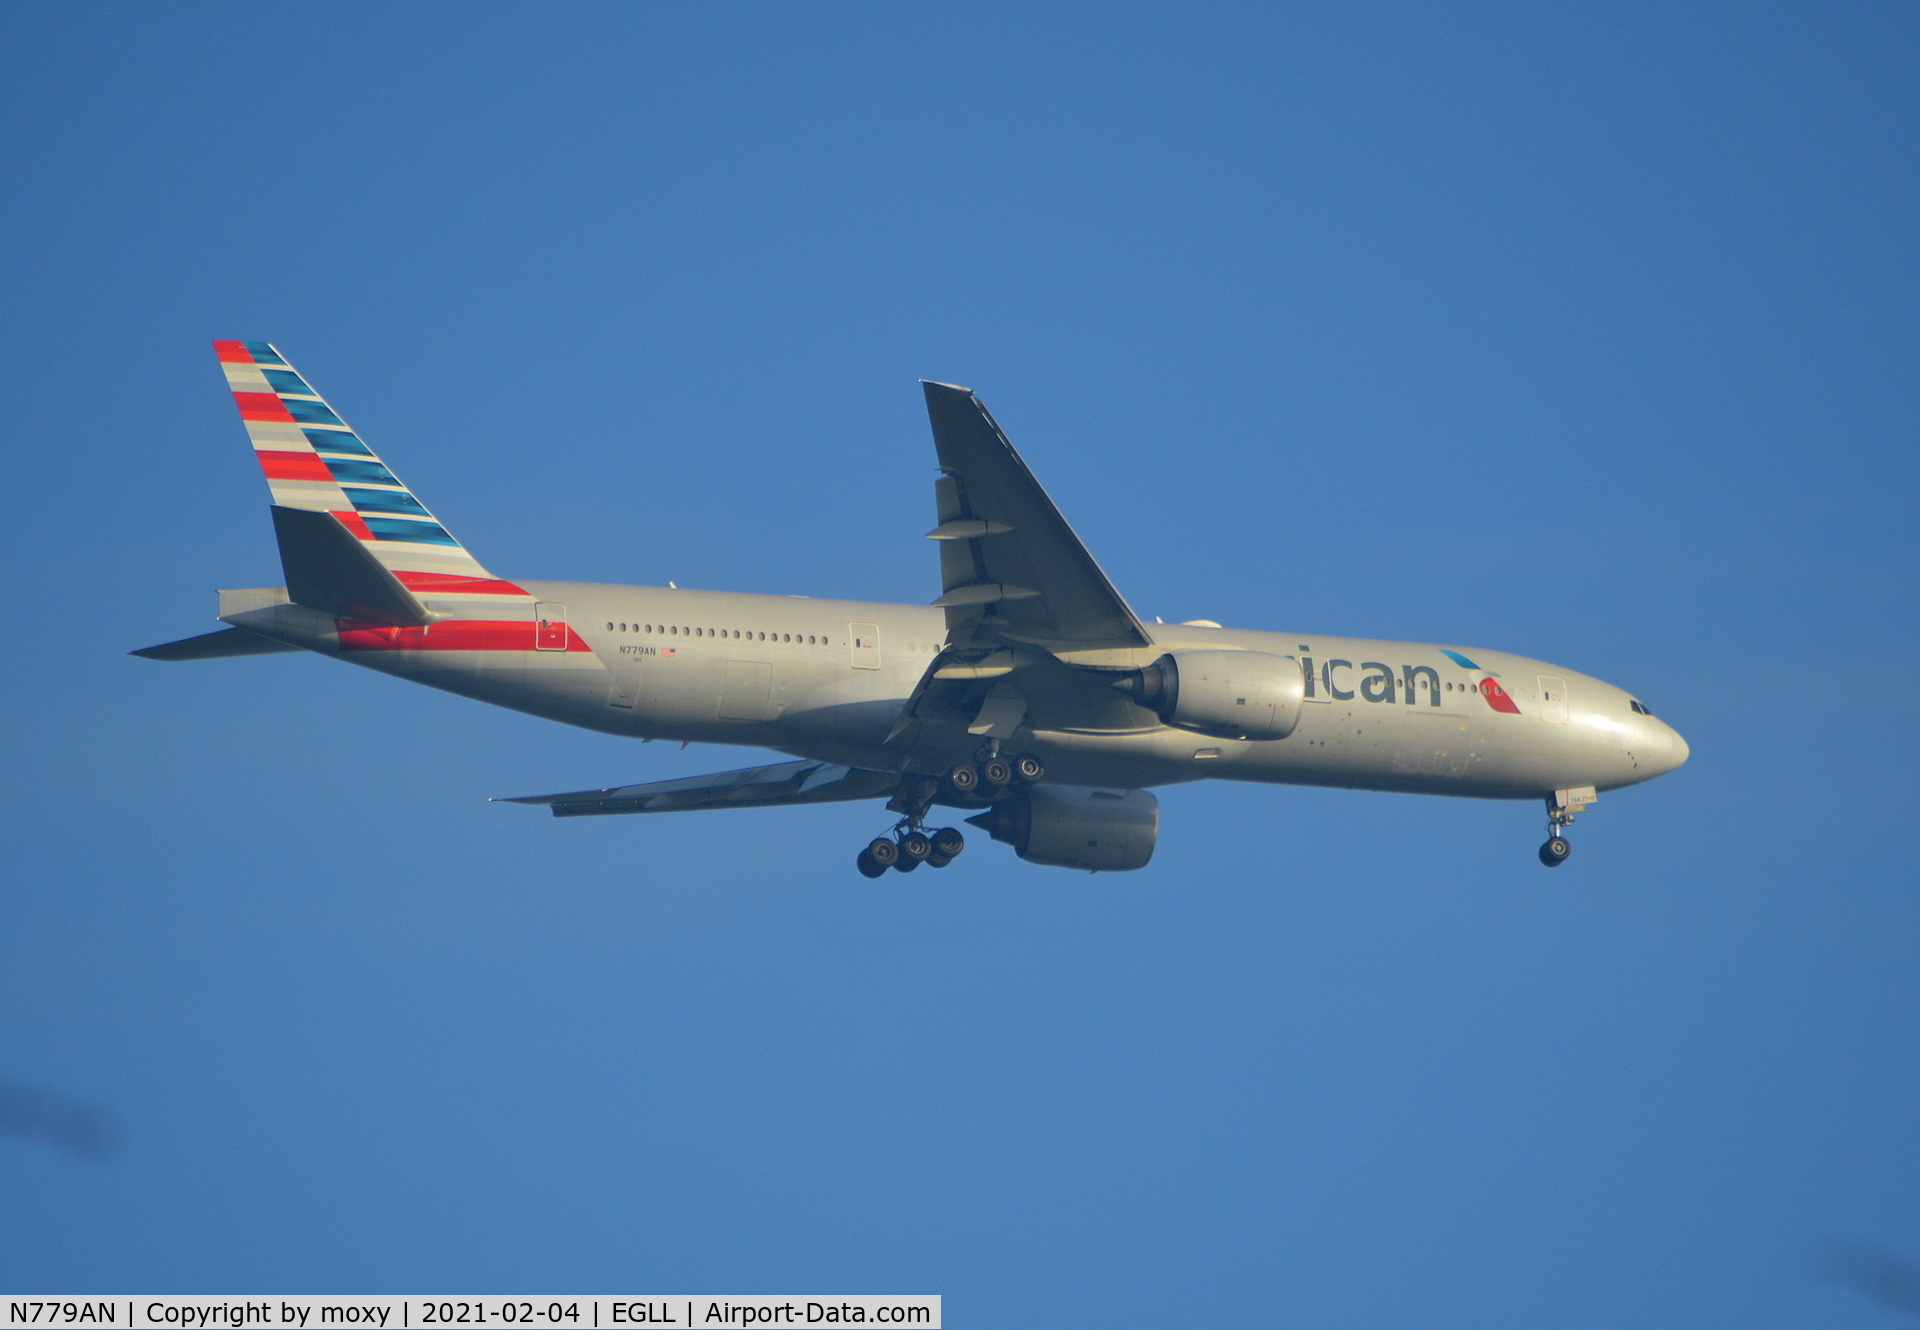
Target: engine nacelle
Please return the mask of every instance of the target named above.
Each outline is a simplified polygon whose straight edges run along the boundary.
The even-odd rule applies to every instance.
[[[1172,726],[1224,739],[1273,740],[1286,738],[1297,725],[1304,700],[1305,678],[1296,658],[1252,651],[1196,650],[1166,654],[1142,670],[1130,672],[1113,684]]]
[[[1158,802],[1149,791],[1124,792],[1057,785],[1039,785],[998,803],[986,813],[966,820],[988,831],[994,840],[1011,844],[1020,858],[1029,862],[1094,871],[1129,871],[1147,865],[1157,840]]]

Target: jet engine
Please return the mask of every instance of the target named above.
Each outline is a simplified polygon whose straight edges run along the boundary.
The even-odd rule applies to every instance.
[[[1094,871],[1127,871],[1147,865],[1157,840],[1158,802],[1149,791],[1128,792],[1041,784],[995,804],[988,812],[967,821],[988,831],[994,840],[1011,844],[1020,858],[1029,862]]]
[[[1220,738],[1256,740],[1285,739],[1297,725],[1304,698],[1304,673],[1296,658],[1252,651],[1198,650],[1165,654],[1141,670],[1128,672],[1112,685],[1172,726]]]

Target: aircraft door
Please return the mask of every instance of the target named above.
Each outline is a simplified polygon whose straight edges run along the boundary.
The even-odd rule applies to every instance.
[[[554,602],[537,602],[534,607],[535,639],[534,646],[537,651],[566,651],[569,639],[565,604]]]
[[[1565,679],[1553,676],[1538,676],[1541,700],[1541,720],[1563,724],[1568,722],[1568,694]]]
[[[852,668],[873,670],[881,668],[878,625],[869,623],[849,623]]]

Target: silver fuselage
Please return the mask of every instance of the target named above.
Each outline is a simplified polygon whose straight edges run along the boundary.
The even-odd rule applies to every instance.
[[[885,740],[908,698],[947,636],[945,612],[922,606],[591,583],[518,581],[546,609],[531,612],[526,601],[433,605],[444,617],[416,637],[358,628],[263,593],[223,593],[223,619],[286,643],[501,706],[582,727],[634,738],[742,745],[853,767],[887,770],[898,765]],[[1149,712],[1128,706],[1129,723],[1023,732],[1021,746],[1042,756],[1051,783],[1139,789],[1209,778],[1497,798],[1534,798],[1571,787],[1620,788],[1669,772],[1688,757],[1684,739],[1616,686],[1560,666],[1485,648],[1153,623],[1151,648],[1105,655],[1101,665],[1138,668],[1175,649],[1243,649],[1297,658],[1309,674],[1310,697],[1288,738],[1263,742],[1217,739],[1166,726]],[[563,617],[568,631],[534,650],[531,614]],[[1495,679],[1512,705],[1503,711],[1480,692],[1485,679]]]

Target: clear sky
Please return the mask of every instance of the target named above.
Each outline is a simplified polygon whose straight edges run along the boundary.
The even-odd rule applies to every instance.
[[[1813,1273],[1819,1243],[1857,1240],[1920,1259],[1920,920],[1908,782],[1916,743],[1916,14],[1910,5],[711,5],[10,5],[0,41],[0,408],[14,500],[1,537],[22,614],[3,660],[0,1080],[110,1110],[121,1147],[104,1159],[0,1136],[0,1286],[55,1291],[938,1292],[955,1327],[1248,1323],[1324,1327],[1885,1326],[1901,1316]],[[1153,865],[1097,878],[1024,865],[982,838],[947,872],[865,882],[851,857],[888,819],[874,806],[566,821],[485,799],[746,766],[754,752],[596,737],[305,656],[163,666],[124,653],[214,627],[214,588],[278,583],[265,492],[207,343],[214,337],[277,342],[489,566],[503,574],[923,601],[937,594],[922,376],[974,385],[1141,614],[1488,646],[1556,661],[1632,688],[1691,741],[1691,764],[1582,817],[1567,867],[1542,870],[1537,806],[1215,784],[1168,791]]]

